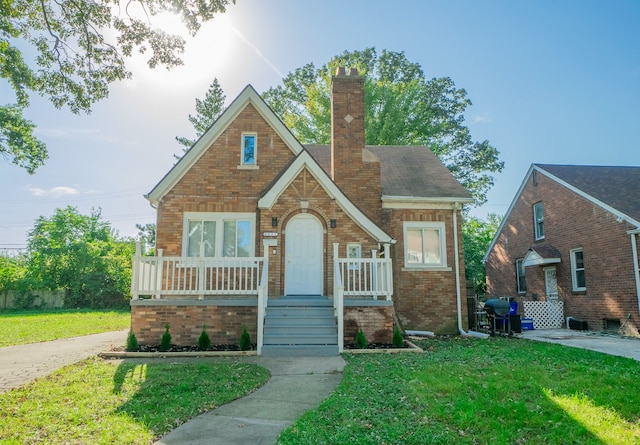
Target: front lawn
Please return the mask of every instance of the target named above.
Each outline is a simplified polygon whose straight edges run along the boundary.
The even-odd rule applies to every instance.
[[[158,362],[126,361],[121,362],[107,361],[94,357],[67,367],[23,387],[0,394],[0,444],[33,444],[37,443],[60,444],[148,444],[197,415],[247,394],[266,382],[269,377],[269,370],[255,365],[237,363],[231,360],[221,363],[175,361],[169,364]]]
[[[588,444],[640,444],[640,363],[633,360],[563,346],[517,339],[494,338],[485,340],[456,338],[418,342],[426,354],[372,355],[346,355],[347,365],[343,381],[329,398],[317,409],[306,414],[280,436],[278,444]]]
[[[82,309],[72,310],[58,309],[51,310],[7,311],[0,312],[0,347],[55,340],[65,338],[126,329],[130,326],[130,310],[96,310]]]

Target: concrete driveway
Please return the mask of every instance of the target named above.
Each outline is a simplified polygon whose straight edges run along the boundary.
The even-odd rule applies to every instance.
[[[640,339],[623,337],[607,333],[587,331],[579,331],[564,329],[542,329],[536,330],[522,331],[521,337],[527,339],[559,344],[566,346],[592,350],[608,354],[630,358],[640,361]]]

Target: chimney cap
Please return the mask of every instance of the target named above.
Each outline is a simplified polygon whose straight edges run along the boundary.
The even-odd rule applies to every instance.
[[[343,75],[342,76],[346,75],[346,72],[345,67],[339,66],[336,71],[336,75],[339,76]]]
[[[357,68],[353,67],[351,69],[350,67],[349,74],[351,76],[358,76],[358,72]]]

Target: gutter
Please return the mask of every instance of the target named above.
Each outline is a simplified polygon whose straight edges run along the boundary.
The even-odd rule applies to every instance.
[[[638,259],[638,250],[637,245],[636,238],[640,233],[640,227],[633,230],[627,232],[631,238],[631,242],[633,261],[635,282],[636,286],[636,292],[638,301],[639,311],[640,313],[640,269]]]
[[[460,208],[460,203],[455,201],[453,211],[453,224],[454,246],[454,260],[455,268],[456,290],[457,316],[459,334],[465,337],[488,338],[490,335],[474,331],[465,332],[462,327],[462,316],[461,297],[460,274],[459,252],[459,248],[457,226],[457,212]]]

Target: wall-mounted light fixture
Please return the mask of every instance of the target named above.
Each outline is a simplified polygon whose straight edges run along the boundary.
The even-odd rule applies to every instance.
[[[276,217],[272,217],[272,222],[271,220],[272,226],[273,227],[277,227],[278,225],[278,218]]]
[[[337,224],[336,219],[331,219],[330,222],[330,227],[332,228],[336,228]]]

